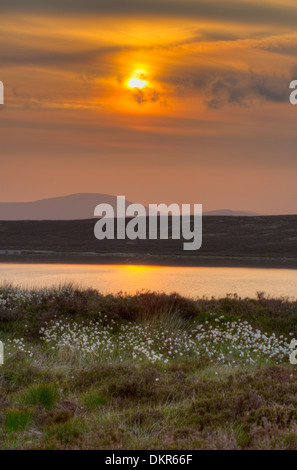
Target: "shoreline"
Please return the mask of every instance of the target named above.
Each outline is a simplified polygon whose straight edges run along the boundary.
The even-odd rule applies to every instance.
[[[217,267],[226,268],[247,268],[270,269],[297,269],[297,258],[252,257],[221,257],[207,256],[187,257],[180,255],[154,255],[148,254],[144,256],[134,253],[118,253],[114,254],[98,253],[44,253],[31,253],[0,255],[0,264],[65,264],[72,265],[76,264],[95,265],[141,265],[167,267],[206,267],[213,268]]]
[[[10,222],[0,221],[0,263],[62,264],[121,265],[136,265],[182,267],[214,267],[278,269],[297,269],[297,216],[233,217],[214,216],[205,218],[203,225],[203,242],[200,250],[191,252],[183,251],[182,240],[106,240],[98,241],[94,236],[94,220],[64,221],[26,221]]]

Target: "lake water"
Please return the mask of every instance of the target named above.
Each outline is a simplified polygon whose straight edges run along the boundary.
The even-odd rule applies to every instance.
[[[274,297],[285,296],[297,298],[297,270],[272,269],[234,268],[176,267],[93,265],[34,264],[0,264],[0,282],[8,281],[26,287],[33,287],[50,286],[71,281],[81,286],[95,288],[104,294],[121,292],[134,293],[138,290],[162,291],[167,293],[176,292],[184,296],[195,297],[207,296],[221,297],[229,293],[236,293],[243,297],[255,297],[258,290]]]

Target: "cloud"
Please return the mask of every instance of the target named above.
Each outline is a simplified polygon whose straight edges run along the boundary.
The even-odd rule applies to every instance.
[[[226,21],[230,21],[243,23],[264,24],[285,25],[295,27],[296,23],[296,6],[272,3],[262,3],[254,1],[222,0],[123,0],[72,0],[25,0],[1,0],[1,9],[2,13],[6,11],[15,13],[24,12],[63,14],[95,14],[102,15],[104,14],[130,16],[146,16],[185,17]]]
[[[264,39],[258,42],[254,47],[259,49],[278,54],[291,57],[297,57],[297,39],[296,34],[292,35],[288,35],[277,37],[272,37]]]
[[[289,74],[278,75],[274,74],[256,73],[252,70],[246,71],[235,71],[213,70],[207,69],[203,71],[200,67],[197,73],[193,70],[190,77],[185,80],[183,77],[171,76],[163,77],[163,80],[173,86],[176,95],[181,97],[186,96],[192,93],[201,93],[207,106],[211,109],[219,109],[226,105],[245,106],[249,106],[258,101],[263,101],[279,103],[287,102],[289,94],[289,83],[297,75],[293,69]]]
[[[158,91],[154,89],[149,87],[144,87],[146,88],[140,89],[137,88],[130,91],[130,95],[132,100],[139,104],[142,104],[148,102],[155,102],[160,101],[160,95]]]
[[[36,50],[32,48],[26,48],[26,52],[24,54],[24,45],[23,48],[18,51],[9,51],[9,49],[2,49],[0,53],[0,62],[2,65],[20,65],[53,66],[59,66],[66,64],[74,64],[74,65],[95,63],[106,58],[112,57],[114,55],[123,51],[127,51],[129,47],[116,46],[104,47],[90,50],[78,51],[53,52]]]
[[[217,109],[227,104],[243,106],[248,106],[257,100],[262,100],[279,103],[288,101],[288,85],[289,81],[288,77],[284,76],[257,74],[251,71],[246,73],[220,73],[212,79],[204,91],[206,96],[205,101],[209,108]]]

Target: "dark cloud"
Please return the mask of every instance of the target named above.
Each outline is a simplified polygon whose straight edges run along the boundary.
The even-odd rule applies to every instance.
[[[223,21],[232,21],[245,23],[296,26],[296,7],[287,5],[277,4],[262,3],[254,1],[222,0],[100,0],[25,0],[1,0],[1,11],[20,12],[52,13],[65,14],[106,14],[135,16],[144,15],[172,17],[186,17],[206,19],[215,19]]]
[[[297,57],[297,38],[295,37],[286,38],[286,37],[276,38],[261,42],[254,47],[270,52],[291,57]]]
[[[249,106],[255,102],[261,100],[279,103],[288,102],[289,90],[289,83],[297,74],[292,71],[286,75],[272,75],[256,73],[252,71],[242,72],[243,71],[205,70],[198,69],[196,77],[194,73],[186,80],[181,77],[162,77],[164,81],[171,84],[174,88],[177,95],[182,96],[197,92],[201,93],[204,97],[205,102],[209,108],[218,109],[226,105]]]
[[[217,109],[227,104],[243,106],[249,106],[256,100],[262,99],[267,101],[276,102],[284,102],[288,101],[288,85],[289,81],[288,77],[284,76],[268,75],[256,74],[252,72],[242,73],[221,73],[211,81],[205,91],[207,105],[211,108]]]
[[[133,89],[130,93],[132,100],[139,104],[142,104],[148,102],[155,102],[160,101],[160,95],[157,90],[153,89],[149,87],[146,87],[142,89],[137,88]]]
[[[116,46],[112,46],[110,47],[103,47],[92,50],[78,51],[72,52],[68,51],[62,52],[52,52],[44,50],[42,51],[26,47],[24,47],[18,51],[11,51],[7,48],[0,51],[0,61],[1,65],[15,65],[60,66],[64,64],[74,64],[76,65],[83,64],[81,65],[93,63],[121,52],[129,49],[128,47]]]

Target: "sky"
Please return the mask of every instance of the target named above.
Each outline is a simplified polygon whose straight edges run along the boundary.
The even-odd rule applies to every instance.
[[[289,102],[289,82],[297,77],[297,5],[295,0],[274,1],[202,0],[23,0],[1,0],[0,78],[5,88],[5,105],[0,107],[0,202],[28,201],[76,193],[103,193],[126,196],[129,200],[145,204],[165,202],[202,204],[205,211],[219,209],[246,210],[264,214],[297,213],[297,131],[297,108]]]

